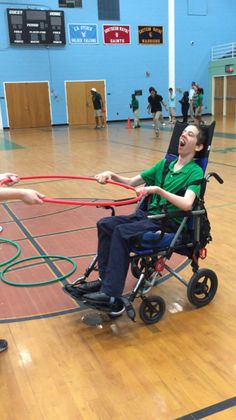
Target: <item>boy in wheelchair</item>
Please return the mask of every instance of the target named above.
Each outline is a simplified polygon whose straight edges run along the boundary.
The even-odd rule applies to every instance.
[[[176,158],[166,166],[164,159],[140,174],[131,178],[124,177],[110,171],[106,171],[96,175],[97,181],[102,184],[112,180],[136,187],[145,195],[151,195],[150,203],[147,210],[138,209],[133,214],[126,216],[116,216],[106,217],[97,222],[98,238],[98,246],[97,259],[99,275],[98,280],[87,282],[83,279],[65,287],[65,291],[71,295],[74,299],[81,300],[90,307],[94,307],[109,311],[109,308],[113,308],[115,303],[121,301],[126,278],[130,262],[130,251],[136,252],[133,247],[138,238],[145,239],[145,234],[160,231],[160,245],[163,234],[163,222],[155,216],[167,211],[168,213],[175,211],[190,212],[195,201],[200,195],[202,181],[204,177],[203,169],[194,161],[195,155],[203,150],[206,139],[206,131],[200,127],[193,125],[181,126],[181,133],[178,140]],[[181,224],[183,217],[177,216],[164,225],[168,232],[176,232]],[[181,189],[183,195],[177,195]],[[140,187],[143,183],[147,185]]]

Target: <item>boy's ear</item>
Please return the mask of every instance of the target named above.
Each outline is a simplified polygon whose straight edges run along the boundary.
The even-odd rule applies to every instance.
[[[195,150],[196,152],[201,151],[204,147],[204,145],[203,144],[199,144],[195,146]]]

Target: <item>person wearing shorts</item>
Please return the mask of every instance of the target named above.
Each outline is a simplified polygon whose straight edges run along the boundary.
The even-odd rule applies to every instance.
[[[161,95],[157,94],[157,91],[153,88],[149,88],[150,93],[150,97],[149,95],[148,100],[149,105],[148,106],[153,117],[154,127],[157,136],[159,136],[160,125],[160,121],[162,117],[162,105],[164,106],[167,111],[167,108],[165,102],[164,104],[163,98]]]
[[[101,95],[97,92],[96,88],[92,88],[91,91],[93,105],[94,109],[94,113],[96,125],[95,128],[98,129],[103,128],[105,127],[103,113],[103,103]]]

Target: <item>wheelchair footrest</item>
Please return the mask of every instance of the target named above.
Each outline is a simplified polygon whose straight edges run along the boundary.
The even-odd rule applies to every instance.
[[[125,309],[128,316],[131,320],[135,322],[135,319],[136,313],[131,302],[130,302],[128,298],[124,297],[120,297],[122,298],[115,299],[114,302],[110,303],[103,303],[100,301],[90,300],[87,298],[83,298],[83,303],[87,306],[93,309],[104,312],[108,313],[112,313],[114,314],[121,311],[121,301],[123,304]]]

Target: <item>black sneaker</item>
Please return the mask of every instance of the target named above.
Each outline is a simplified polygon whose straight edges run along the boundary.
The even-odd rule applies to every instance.
[[[83,297],[86,301],[94,303],[112,305],[115,301],[115,297],[108,296],[106,293],[98,291],[99,292],[93,292],[85,294]]]
[[[4,339],[0,339],[0,352],[7,350],[8,346],[8,342]]]
[[[100,279],[97,279],[97,280],[89,282],[85,282],[72,285],[73,284],[69,284],[64,287],[64,291],[69,294],[74,298],[77,299],[81,299],[81,295],[82,297],[84,294],[97,292],[100,290],[101,286],[102,283]]]
[[[114,304],[113,303],[112,309],[109,313],[108,311],[108,315],[111,319],[116,318],[122,315],[125,311],[125,307],[123,302],[119,299],[117,299]]]

